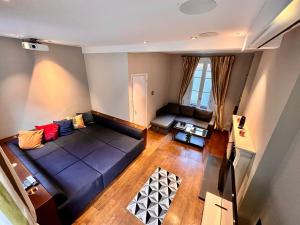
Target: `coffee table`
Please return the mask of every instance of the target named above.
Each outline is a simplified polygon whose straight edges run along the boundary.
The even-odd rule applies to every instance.
[[[172,139],[178,141],[193,145],[198,147],[203,148],[205,145],[205,140],[207,136],[208,132],[208,130],[198,127],[192,124],[180,122],[176,122],[172,130]]]

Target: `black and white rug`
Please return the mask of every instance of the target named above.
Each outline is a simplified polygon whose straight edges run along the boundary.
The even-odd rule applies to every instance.
[[[181,178],[180,178],[174,174],[167,171],[161,168],[157,168],[155,171],[127,207],[127,210],[137,217],[141,221],[145,224],[158,225],[162,224],[164,218],[173,200],[181,182]]]

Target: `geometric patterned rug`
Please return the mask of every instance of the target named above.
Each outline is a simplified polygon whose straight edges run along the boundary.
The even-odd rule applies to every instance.
[[[181,178],[180,178],[174,174],[167,171],[161,168],[157,168],[155,171],[141,189],[130,203],[127,208],[127,210],[137,217],[143,223],[148,225],[161,225],[170,205],[173,200],[181,182]]]

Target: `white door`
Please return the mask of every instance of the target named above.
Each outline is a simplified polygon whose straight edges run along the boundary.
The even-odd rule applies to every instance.
[[[131,76],[132,84],[132,113],[133,123],[135,123],[143,126],[147,126],[147,74],[135,74]]]

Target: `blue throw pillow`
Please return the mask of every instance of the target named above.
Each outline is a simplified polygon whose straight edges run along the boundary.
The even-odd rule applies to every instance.
[[[60,136],[64,136],[69,135],[73,133],[73,124],[72,120],[63,120],[59,121],[54,121],[52,122],[59,125],[59,134]]]

